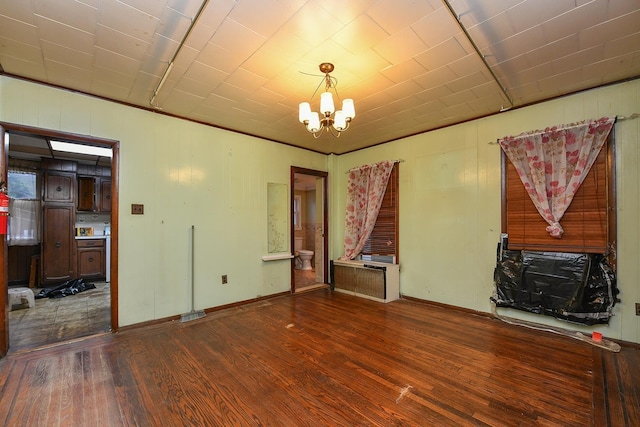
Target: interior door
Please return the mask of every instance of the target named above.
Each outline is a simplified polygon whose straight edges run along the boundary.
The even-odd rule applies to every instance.
[[[310,249],[314,251],[312,260],[314,285],[328,283],[328,249],[327,186],[328,172],[314,170],[292,166],[290,186],[291,190],[291,247],[294,252],[296,237],[303,237],[305,249]],[[302,216],[308,220],[303,220],[301,227],[296,230],[294,216],[294,199],[302,193],[306,194],[302,207],[308,211]],[[300,280],[299,261],[296,256],[291,262],[291,289],[293,293],[302,286],[307,286],[306,277],[303,285]],[[300,182],[305,182],[304,188],[299,187]]]

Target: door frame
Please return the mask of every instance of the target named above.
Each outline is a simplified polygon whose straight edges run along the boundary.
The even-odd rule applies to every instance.
[[[111,225],[111,250],[110,257],[111,261],[110,276],[111,332],[117,332],[119,323],[118,314],[118,234],[119,190],[119,152],[120,142],[116,140],[28,126],[4,122],[0,122],[0,177],[0,181],[7,181],[8,171],[8,156],[9,146],[5,141],[5,134],[15,133],[25,135],[63,140],[71,142],[85,143],[109,147],[112,151],[111,168],[112,172]],[[6,235],[2,235],[2,248],[0,252],[0,263],[3,267],[0,281],[0,357],[4,357],[9,349],[9,326],[7,301],[8,279],[8,248]]]
[[[295,174],[303,174],[323,178],[324,182],[322,195],[323,201],[323,260],[322,267],[324,280],[327,284],[329,279],[328,243],[328,172],[293,166],[291,166],[290,175],[290,242],[291,252],[294,256],[291,260],[291,293],[295,293],[295,238],[294,221],[293,217],[294,213],[294,199],[295,193],[294,184]]]

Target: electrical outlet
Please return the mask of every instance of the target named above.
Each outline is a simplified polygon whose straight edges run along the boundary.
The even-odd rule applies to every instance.
[[[223,284],[227,284],[228,282],[227,275],[222,275],[221,279],[222,283]]]
[[[635,303],[636,315],[636,316],[640,316],[640,303]]]

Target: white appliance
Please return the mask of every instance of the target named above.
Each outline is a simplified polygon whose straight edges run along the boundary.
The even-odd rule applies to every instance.
[[[110,235],[107,235],[105,239],[106,247],[106,251],[105,255],[106,263],[105,261],[106,267],[106,282],[110,284],[110,279],[111,257],[111,239]]]

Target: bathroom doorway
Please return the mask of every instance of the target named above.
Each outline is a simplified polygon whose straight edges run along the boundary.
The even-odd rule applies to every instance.
[[[328,172],[307,169],[291,166],[291,232],[292,240],[291,244],[294,256],[291,267],[291,292],[297,292],[322,286],[328,283],[327,207],[327,188],[326,184]]]

